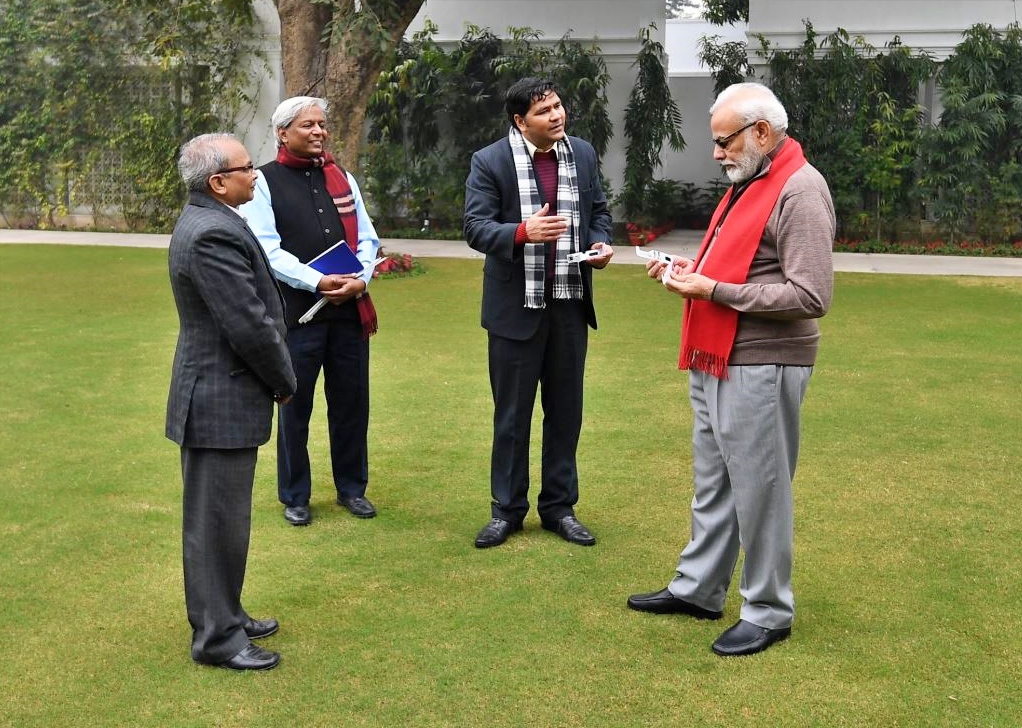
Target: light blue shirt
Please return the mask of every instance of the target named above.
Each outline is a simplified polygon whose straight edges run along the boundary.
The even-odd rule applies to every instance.
[[[264,177],[260,173],[257,178],[254,199],[242,205],[238,210],[258,239],[265,251],[276,278],[280,281],[295,288],[315,292],[322,276],[320,272],[302,262],[296,257],[281,247],[281,239],[276,227],[270,192]],[[351,187],[354,199],[358,231],[357,257],[364,266],[371,265],[375,260],[380,247],[380,241],[366,209],[359,189],[352,175],[346,172],[348,182]],[[361,277],[368,287],[372,275],[371,271]]]

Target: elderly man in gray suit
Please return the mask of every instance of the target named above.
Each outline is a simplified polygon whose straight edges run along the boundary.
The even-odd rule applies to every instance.
[[[169,246],[170,278],[180,322],[167,410],[166,436],[180,446],[183,483],[183,564],[187,615],[193,631],[191,653],[195,662],[240,670],[271,669],[278,664],[281,657],[250,642],[278,631],[276,619],[253,620],[240,604],[250,536],[252,493],[258,447],[269,439],[274,401],[286,404],[297,386],[286,342],[282,299],[264,251],[236,208],[252,198],[256,178],[252,162],[243,145],[230,134],[206,134],[182,145],[178,166],[190,198],[176,224]]]

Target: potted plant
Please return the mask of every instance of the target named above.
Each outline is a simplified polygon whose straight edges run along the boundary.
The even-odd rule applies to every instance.
[[[625,224],[629,234],[629,242],[633,245],[642,245],[651,241],[675,228],[680,207],[679,201],[681,188],[678,182],[668,179],[650,180],[637,213]]]

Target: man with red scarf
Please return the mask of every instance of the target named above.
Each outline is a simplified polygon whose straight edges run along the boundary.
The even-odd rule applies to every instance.
[[[799,447],[801,406],[815,362],[820,334],[817,320],[829,310],[833,286],[832,246],[835,233],[835,216],[829,189],[821,174],[806,161],[799,143],[787,136],[787,113],[771,91],[760,84],[742,82],[723,91],[710,109],[714,156],[733,183],[716,210],[695,260],[648,264],[648,274],[684,298],[680,368],[689,370],[689,394],[693,412],[694,489],[691,540],[682,552],[674,579],[661,591],[630,596],[631,609],[660,614],[684,614],[700,619],[720,620],[740,548],[745,552],[739,589],[743,599],[739,620],[712,644],[713,652],[725,656],[754,654],[789,636],[795,612],[792,585],[793,520],[792,485]]]
[[[377,511],[365,496],[368,480],[367,438],[369,414],[369,337],[376,331],[377,317],[367,289],[371,274],[324,275],[306,263],[343,239],[364,266],[374,262],[380,243],[353,177],[337,165],[325,146],[329,135],[326,118],[327,102],[321,98],[300,96],[281,102],[271,118],[278,150],[276,159],[260,167],[254,199],[240,209],[266,252],[277,279],[282,283],[288,332],[287,340],[299,386],[291,403],[278,409],[278,493],[287,522],[297,526],[310,524],[311,470],[307,444],[316,384],[321,369],[324,375],[332,473],[338,503],[359,518],[373,518]],[[323,306],[307,324],[298,321],[322,295],[333,305]]]

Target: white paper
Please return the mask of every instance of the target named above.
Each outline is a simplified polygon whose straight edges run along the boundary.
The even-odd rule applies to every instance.
[[[671,265],[675,262],[681,260],[681,256],[677,256],[664,253],[660,251],[654,250],[645,251],[638,247],[634,247],[637,256],[641,258],[653,260]]]
[[[566,259],[568,263],[578,263],[590,258],[598,257],[601,253],[601,251],[594,249],[589,249],[589,250],[567,254]]]

